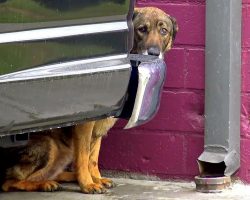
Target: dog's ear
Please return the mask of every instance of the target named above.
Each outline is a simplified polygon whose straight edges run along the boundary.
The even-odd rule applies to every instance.
[[[140,11],[139,12],[139,8],[135,8],[134,11],[132,19],[133,20],[136,18]]]
[[[170,17],[171,21],[172,21],[173,29],[173,35],[172,36],[173,40],[174,40],[179,29],[176,19],[174,17]]]
[[[167,46],[165,50],[166,51],[170,50],[173,46],[174,41],[179,28],[178,29],[178,25],[175,18],[169,16],[170,19],[172,23],[173,29],[172,27],[172,32],[171,37],[168,42]]]

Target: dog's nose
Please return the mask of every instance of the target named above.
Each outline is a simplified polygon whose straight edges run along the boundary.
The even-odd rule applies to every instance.
[[[159,56],[160,54],[160,49],[157,47],[152,47],[148,48],[148,54],[150,55]]]

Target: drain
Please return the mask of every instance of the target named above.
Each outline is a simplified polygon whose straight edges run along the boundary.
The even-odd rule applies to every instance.
[[[231,184],[231,178],[227,176],[217,177],[203,177],[197,176],[195,177],[196,191],[204,193],[216,193],[221,192],[225,189],[229,187]]]

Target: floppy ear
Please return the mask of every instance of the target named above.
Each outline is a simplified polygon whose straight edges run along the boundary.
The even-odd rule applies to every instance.
[[[134,11],[132,19],[133,20],[136,18],[139,13],[140,8],[139,10],[139,8],[135,8]]]
[[[170,17],[171,21],[172,21],[173,29],[173,36],[172,34],[173,40],[174,40],[179,29],[178,26],[176,19],[174,17]]]
[[[174,41],[177,33],[178,31],[178,26],[175,18],[169,16],[170,19],[172,23],[173,29],[172,27],[172,32],[171,37],[168,42],[167,46],[165,50],[166,51],[170,50],[173,46]]]

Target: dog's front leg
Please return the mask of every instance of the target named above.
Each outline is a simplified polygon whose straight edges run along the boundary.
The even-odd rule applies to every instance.
[[[107,135],[108,132],[113,126],[117,120],[118,119],[111,117],[109,117],[107,118],[95,121],[92,137],[90,151],[89,166],[89,170],[93,180],[95,183],[99,183],[108,188],[114,187],[115,185],[112,180],[106,178],[102,178],[99,170],[98,163],[98,159],[101,145],[101,141],[103,136]]]
[[[102,178],[99,169],[98,164],[98,160],[101,144],[102,137],[100,135],[99,137],[93,138],[92,137],[91,146],[91,151],[89,163],[89,170],[93,180],[95,183],[99,183],[106,187],[107,188],[111,188],[115,186],[115,185],[112,180],[111,180],[107,178]]]
[[[75,128],[73,135],[74,147],[74,155],[75,159],[76,175],[77,179],[82,192],[87,193],[101,193],[105,192],[105,188],[100,184],[94,183],[91,176],[88,168],[89,166],[90,147],[91,141],[92,133],[95,122],[87,122],[85,123],[80,125],[76,125]]]

